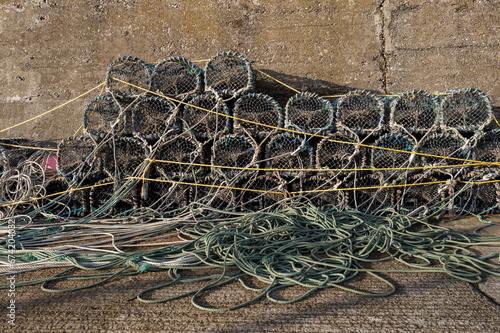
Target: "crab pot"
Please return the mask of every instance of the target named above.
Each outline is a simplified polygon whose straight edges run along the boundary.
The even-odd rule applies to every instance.
[[[145,93],[145,91],[150,87],[150,78],[151,68],[142,60],[135,57],[128,56],[124,56],[115,60],[107,69],[106,86],[110,92],[114,94],[118,97],[129,99]],[[122,82],[130,83],[131,85]]]
[[[156,97],[144,97],[136,104],[132,112],[132,133],[145,139],[151,141],[156,141],[169,130],[178,131],[178,126],[175,118],[176,112],[176,108],[173,103],[164,98]]]
[[[127,133],[126,118],[125,114],[129,111],[129,108],[125,108],[111,96],[108,93],[97,97],[90,101],[90,103],[84,108],[83,127],[86,132],[97,139],[102,139],[108,134],[113,134],[117,136],[123,135]],[[122,109],[124,110],[122,114]]]
[[[225,103],[214,95],[210,94],[203,94],[192,99],[184,106],[182,119],[184,127],[184,130],[191,130],[195,135],[197,139],[207,140],[212,138],[216,135],[222,135],[231,130],[231,118],[224,116],[225,115],[230,115],[230,110]]]
[[[500,162],[500,129],[496,129],[485,133],[478,139],[476,146],[473,148],[474,152],[475,160],[485,162],[496,163]],[[494,166],[493,164],[488,166]]]
[[[384,103],[380,98],[369,92],[362,90],[356,90],[348,93],[342,97],[337,102],[337,111],[336,120],[338,127],[345,127],[353,131],[357,134],[368,135],[376,135],[381,129],[384,124]]]
[[[412,152],[415,150],[416,140],[411,136],[401,133],[387,133],[376,140],[373,146],[384,148],[393,149],[399,151],[385,150],[383,149],[371,148],[371,167],[379,169],[387,169],[385,170],[381,170],[386,176],[393,175],[397,175],[406,171],[404,170],[397,170],[399,169],[413,166],[415,155],[404,152]]]
[[[156,168],[161,175],[168,179],[172,179],[176,177],[192,179],[203,172],[203,167],[190,164],[202,164],[202,145],[189,133],[185,133],[181,134],[172,134],[163,138],[162,141],[154,153],[154,157],[157,161],[155,164]]]
[[[38,147],[38,144],[28,139],[22,138],[18,138],[8,139],[2,138],[0,141],[0,174],[10,169],[15,168],[22,162],[28,159],[36,150],[22,147]]]
[[[138,168],[149,156],[149,149],[143,142],[138,139],[130,137],[119,137],[114,140],[109,142],[106,151],[104,161],[104,171],[111,177],[115,179],[120,179],[131,176],[134,176]]]
[[[242,96],[235,102],[234,109],[234,129],[237,131],[241,131],[245,130],[256,137],[261,139],[274,130],[273,128],[254,124],[258,123],[274,127],[283,128],[284,120],[283,110],[276,100],[272,97],[261,93],[251,93]]]
[[[335,122],[335,113],[332,104],[327,100],[314,93],[302,92],[291,97],[288,101],[285,108],[285,126],[292,129],[314,134],[318,132],[331,129]]]
[[[313,153],[313,149],[309,144],[306,139],[302,136],[289,133],[279,133],[272,137],[266,146],[265,163],[267,169],[281,169],[284,171],[270,171],[268,172],[278,174],[282,177],[294,177],[304,172],[303,169],[312,169],[314,156]]]
[[[341,186],[344,197],[347,198],[347,204],[349,207],[365,213],[372,212],[389,207],[393,205],[393,187],[385,187],[383,174],[379,172],[369,173],[362,172],[360,173],[353,172],[344,179]]]
[[[123,195],[116,198],[112,198],[118,189],[117,186],[112,177],[107,177],[97,182],[94,187],[91,188],[90,193],[90,210],[94,212],[99,209],[105,208],[102,216],[113,216],[126,213],[131,210],[139,208],[140,203],[140,190],[141,188],[140,183],[135,185],[130,191]]]
[[[212,172],[222,174],[228,177],[232,177],[244,174],[252,173],[256,173],[256,170],[243,170],[243,168],[258,168],[257,160],[259,153],[259,148],[254,140],[245,134],[241,133],[231,134],[220,137],[212,146],[211,160]],[[221,168],[223,167],[233,167],[238,169]]]
[[[242,55],[236,52],[228,51],[230,52],[221,52],[214,56],[206,63],[205,70],[205,91],[214,93],[222,97],[235,97],[240,96],[246,93],[254,92],[255,88],[255,73],[250,62]]]
[[[173,180],[160,177],[153,180],[146,180],[144,183],[144,191],[142,199],[142,207],[146,207],[161,213],[166,213],[180,209],[188,205],[189,203],[189,197],[190,185],[174,183],[181,180],[177,178]]]
[[[443,126],[446,128],[454,128],[463,132],[471,132],[483,130],[493,119],[492,108],[491,103],[487,95],[480,90],[468,88],[450,91],[441,101],[442,119]]]
[[[57,158],[57,168],[58,174],[62,176],[68,184],[70,184],[76,181],[81,181],[92,178],[100,174],[102,166],[102,161],[101,154],[97,152],[93,142],[89,137],[69,137],[62,140],[58,145]]]
[[[468,163],[460,160],[473,158],[473,154],[469,147],[466,146],[466,140],[456,131],[451,130],[446,132],[435,131],[429,134],[422,139],[417,150],[420,153],[434,156],[419,155],[419,164],[422,166],[430,167],[435,166],[437,171],[456,172],[462,169],[461,165],[467,164]],[[456,159],[449,159],[444,157],[450,157]],[[448,168],[442,166],[444,166],[451,166]],[[460,165],[457,167],[453,166]]]
[[[166,96],[174,97],[183,100],[202,93],[203,89],[204,72],[190,61],[182,57],[170,57],[159,62],[152,71],[150,85],[150,90]]]
[[[89,194],[90,190],[86,189],[84,190],[72,191],[62,194],[62,193],[70,190],[67,181],[62,177],[58,177],[48,180],[44,185],[46,198],[41,201],[43,211],[47,213],[59,216],[84,216],[88,214],[89,210]]]
[[[348,132],[337,132],[324,137],[318,144],[316,154],[316,169],[325,169],[326,173],[332,176],[336,176],[345,173],[344,169],[355,169],[359,164],[359,157],[360,147],[355,144],[359,144],[359,138],[355,134]]]
[[[282,179],[272,175],[260,175],[262,176],[253,177],[246,179],[241,182],[240,188],[244,189],[238,198],[240,199],[239,204],[243,210],[255,211],[265,209],[289,196],[286,190],[286,184]]]
[[[307,176],[304,178],[300,179],[300,182],[295,182],[290,184],[289,189],[291,195],[301,199],[301,201],[310,202],[317,207],[326,210],[330,209],[343,210],[345,209],[347,202],[345,195],[346,193],[338,190],[341,184],[340,179],[321,176]]]
[[[452,214],[471,213],[479,214],[485,212],[492,214],[496,214],[500,213],[498,206],[500,203],[500,184],[493,181],[500,179],[500,169],[479,168],[453,182],[451,189],[454,196]]]
[[[190,201],[202,204],[220,210],[230,210],[235,208],[237,191],[234,182],[228,181],[225,177],[217,175],[211,175],[197,179],[197,185],[192,186],[190,190]]]
[[[439,104],[439,100],[435,97],[424,91],[420,90],[412,90],[414,91],[405,92],[400,94],[391,101],[390,106],[389,124],[391,128],[395,128],[402,127],[412,133],[422,134],[428,132],[431,128],[438,127],[441,114]]]

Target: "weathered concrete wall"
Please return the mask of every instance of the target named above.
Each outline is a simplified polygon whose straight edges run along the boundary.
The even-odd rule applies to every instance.
[[[323,93],[336,93],[354,88],[393,92],[419,88],[431,91],[472,86],[486,91],[495,103],[500,102],[500,89],[498,85],[500,24],[497,19],[499,1],[418,1],[406,1],[347,0],[327,1],[305,0],[281,1],[259,0],[108,0],[65,1],[61,0],[3,0],[0,9],[0,130],[57,106],[103,81],[107,65],[122,55],[133,55],[148,61],[154,61],[171,56],[184,56],[192,60],[206,59],[222,50],[234,50],[246,55],[256,66],[303,90],[311,90]],[[35,139],[54,139],[72,135],[82,122],[83,108],[94,94],[30,123],[0,134],[8,137],[23,136]]]

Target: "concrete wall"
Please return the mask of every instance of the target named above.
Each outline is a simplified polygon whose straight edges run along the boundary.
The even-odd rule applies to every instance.
[[[0,9],[0,130],[53,108],[104,81],[107,65],[122,55],[132,55],[152,62],[171,56],[184,56],[192,60],[206,59],[222,50],[234,50],[246,55],[257,67],[302,90],[316,91],[322,94],[334,94],[356,88],[393,93],[413,89],[433,91],[473,86],[487,92],[495,105],[500,103],[499,69],[500,51],[500,22],[498,18],[500,1],[470,0],[404,1],[347,0],[327,1],[305,0],[275,1],[267,0],[85,0],[1,0]],[[83,109],[94,93],[55,112],[12,130],[0,133],[4,137],[24,136],[34,139],[59,139],[73,134],[82,122]],[[261,83],[260,88],[272,93],[284,94],[275,84]]]

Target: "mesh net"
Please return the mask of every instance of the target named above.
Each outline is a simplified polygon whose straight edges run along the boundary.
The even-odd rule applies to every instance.
[[[112,216],[125,213],[130,210],[138,208],[140,203],[139,197],[140,187],[138,184],[131,190],[124,195],[121,195],[117,198],[112,198],[115,193],[116,188],[116,184],[113,183],[113,177],[108,177],[99,181],[94,185],[97,185],[90,190],[90,208],[92,212],[104,206],[108,207],[105,211],[104,216]]]
[[[144,97],[135,106],[132,112],[132,119],[133,133],[149,140],[156,140],[169,129],[173,129],[177,128],[177,124],[175,122],[175,112],[176,108],[173,103],[164,98],[156,97]]]
[[[334,123],[334,111],[333,107],[329,101],[314,93],[304,92],[296,95],[290,98],[286,105],[285,112],[285,126],[307,132],[316,132],[322,130],[331,128]]]
[[[45,206],[44,212],[60,216],[82,216],[88,213],[89,207],[89,190],[82,190],[69,192],[64,195],[58,195],[57,193],[65,192],[69,189],[66,180],[62,177],[58,177],[48,180],[44,185],[45,191],[45,195],[50,197],[41,200],[41,204]]]
[[[129,137],[120,137],[113,141],[109,143],[104,162],[104,170],[108,175],[117,179],[129,176],[133,176],[134,172],[138,167],[148,157],[149,153],[148,149],[143,142],[137,139]]]
[[[125,133],[126,129],[124,118],[125,119],[124,115],[121,115],[121,107],[110,95],[106,94],[94,98],[86,107],[84,111],[83,126],[86,132],[96,137],[104,137],[105,134],[113,132],[117,135],[121,135]]]
[[[133,97],[144,93],[144,91],[114,79],[118,79],[148,90],[150,83],[150,72],[151,70],[145,62],[135,57],[125,56],[117,59],[112,63],[110,65],[107,70],[106,85],[109,91],[121,97]]]
[[[500,162],[500,128],[483,134],[478,141],[474,149],[475,154],[475,160],[487,162]]]
[[[236,102],[234,108],[234,117],[276,127],[283,127],[283,110],[276,100],[267,95],[258,93],[252,93],[240,97]],[[244,128],[251,132],[254,135],[259,135],[265,133],[269,133],[272,129],[268,127],[261,126],[247,122],[234,119],[234,125],[235,129]]]
[[[300,171],[300,169],[308,169],[312,168],[313,162],[313,149],[304,138],[289,133],[275,134],[266,146],[266,152],[265,156],[266,160],[266,168],[285,169],[292,169],[297,171],[285,170],[278,173],[284,177],[297,175]]]
[[[217,140],[212,146],[211,163],[214,166],[224,166],[242,168],[256,168],[259,166],[255,162],[257,161],[259,150],[254,140],[246,135],[241,133],[239,134],[232,134],[224,136]],[[245,170],[238,169],[232,170],[234,169],[218,168],[214,167],[212,170],[229,176],[241,174]],[[256,172],[254,171],[246,171],[249,172]]]
[[[253,177],[242,182],[241,188],[257,190],[259,191],[243,191],[240,202],[241,206],[244,210],[259,210],[264,209],[286,198],[286,183],[281,179],[272,175],[260,175],[262,176]]]
[[[224,186],[231,187],[236,187],[238,186],[229,181],[224,177],[214,175],[204,177],[198,180],[198,184],[209,185],[211,186],[192,186],[190,193],[190,201],[199,203],[211,207],[222,210],[229,209],[235,206],[237,190],[227,188],[223,188]]]
[[[371,148],[371,166],[375,168],[400,168],[409,167],[415,155],[400,152]],[[411,137],[402,133],[389,133],[382,136],[374,142],[374,146],[410,152],[414,150],[416,144],[415,140]],[[385,173],[389,173],[402,172],[397,170],[386,170]]]
[[[100,164],[98,159],[99,155],[95,153],[95,147],[91,139],[87,137],[68,137],[60,142],[58,146],[57,157],[57,169],[59,174],[69,183],[70,183],[76,180],[82,180],[99,170]]]
[[[459,178],[459,181],[452,182],[452,193],[456,195],[453,202],[454,214],[465,213],[482,213],[486,211],[489,213],[498,213],[498,208],[497,206],[500,202],[500,185],[498,182],[488,183],[483,183],[486,181],[492,181],[500,178],[500,169],[478,168],[464,176]],[[495,209],[491,208],[496,207]]]
[[[290,191],[293,196],[298,199],[301,199],[312,202],[316,206],[326,210],[334,207],[337,210],[344,210],[347,202],[346,201],[345,192],[341,191],[327,191],[333,189],[337,189],[340,185],[340,181],[334,178],[319,176],[309,176],[301,179],[299,188],[299,182],[293,182],[290,187]],[[295,194],[299,191],[304,193]],[[311,192],[316,191],[318,192]]]
[[[493,117],[491,103],[486,94],[476,89],[465,88],[458,90],[452,91],[451,94],[445,96],[441,103],[443,122],[444,126],[450,128],[455,128],[460,131],[471,132],[478,130],[481,130],[490,123]]]
[[[214,137],[218,133],[223,133],[229,131],[230,127],[230,119],[231,118],[219,115],[222,114],[230,115],[229,109],[222,100],[218,100],[214,95],[208,94],[204,94],[196,97],[189,101],[188,105],[184,106],[183,119],[186,127],[193,131],[197,138],[206,139]],[[197,107],[213,111],[219,114],[213,113],[198,109]]]
[[[168,212],[185,207],[189,202],[189,196],[190,186],[186,185],[173,183],[163,177],[159,177],[156,181],[145,181],[145,194],[142,200],[143,207],[148,207],[159,212],[167,213]]]
[[[347,198],[347,203],[349,207],[364,212],[370,212],[387,207],[391,206],[393,202],[393,187],[381,188],[384,184],[384,179],[383,174],[379,172],[371,173],[360,173],[352,172],[343,182],[340,188],[345,188],[343,195]]]
[[[329,169],[341,169],[356,168],[358,160],[356,158],[359,153],[359,146],[343,143],[344,142],[359,143],[359,138],[354,134],[347,132],[338,132],[336,133],[330,134],[321,140],[318,144],[316,152],[316,168]],[[331,175],[337,175],[343,171],[328,171]]]
[[[446,197],[447,193],[442,190],[443,185],[442,183],[419,185],[417,184],[426,183],[430,183],[439,181],[439,179],[431,175],[425,174],[415,174],[398,181],[397,184],[404,185],[409,185],[403,187],[397,188],[396,195],[398,206],[403,212],[412,211],[422,206],[429,208],[431,205],[435,204]]]
[[[438,156],[464,159],[468,159],[470,155],[470,151],[466,146],[466,140],[461,135],[454,131],[447,131],[445,132],[434,132],[425,137],[419,145],[418,152],[421,153]],[[450,159],[427,156],[421,156],[422,164],[426,166],[455,165],[461,164],[464,162]]]
[[[154,159],[162,161],[171,161],[176,162],[201,164],[202,160],[202,146],[196,139],[187,133],[182,135],[173,134],[165,137],[160,144],[154,155]],[[198,166],[193,166],[182,164],[178,164],[162,162],[157,162],[156,165],[161,174],[168,179],[175,177],[185,177],[192,178],[191,176],[198,174],[202,171],[202,167]]]
[[[213,92],[226,97],[241,95],[248,92],[253,92],[255,89],[255,74],[249,61],[242,55],[236,52],[228,51],[230,52],[221,52],[214,56],[206,63],[205,70],[205,90]]]
[[[390,103],[390,126],[393,127],[402,126],[407,130],[414,133],[421,133],[426,132],[434,126],[438,125],[438,116],[439,108],[437,99],[429,94],[421,90],[411,91],[400,94]]]
[[[34,142],[28,139],[22,138],[14,138],[12,139],[0,139],[0,172],[4,172],[10,169],[15,168],[22,162],[27,160],[36,150],[23,148],[20,146],[33,147],[39,146]]]
[[[182,99],[199,94],[203,91],[203,71],[198,67],[185,58],[179,57],[171,57],[158,63],[152,72],[150,90],[160,93],[167,96],[171,96]]]
[[[356,90],[351,92],[350,92],[339,99],[337,103],[337,110],[336,121],[339,126],[344,126],[359,134],[370,134],[384,124],[384,104],[378,97],[373,94],[363,90]]]

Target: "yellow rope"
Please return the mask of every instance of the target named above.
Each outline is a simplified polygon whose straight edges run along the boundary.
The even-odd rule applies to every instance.
[[[500,124],[493,113],[492,114],[493,118],[498,126],[499,128],[500,126]]]
[[[24,124],[34,120],[52,112],[55,111],[60,108],[71,103],[71,102],[75,101],[80,98],[83,97],[88,94],[104,85],[105,83],[103,82],[97,86],[78,96],[54,108],[48,111],[29,119],[17,124],[4,129],[0,130],[0,133],[4,132]]]
[[[292,90],[297,93],[300,93],[300,91],[295,89],[273,77],[269,75],[258,69],[255,68],[253,69],[264,75],[279,83],[288,88]]]

